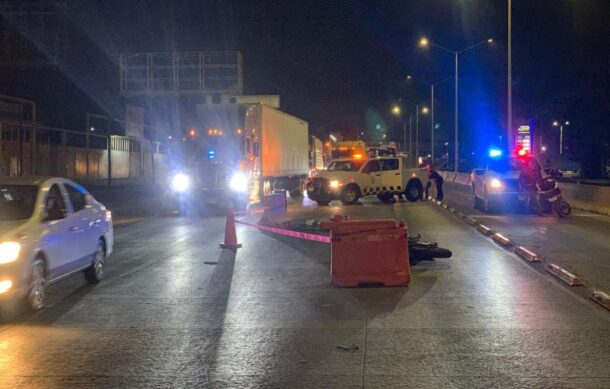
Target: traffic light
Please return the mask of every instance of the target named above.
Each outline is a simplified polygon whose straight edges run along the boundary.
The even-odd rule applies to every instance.
[[[208,152],[208,159],[212,160],[216,159],[216,151],[213,149],[209,149]]]

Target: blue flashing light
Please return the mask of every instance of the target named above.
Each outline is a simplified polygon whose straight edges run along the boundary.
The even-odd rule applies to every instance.
[[[208,159],[210,159],[211,160],[216,158],[216,154],[215,150],[210,149],[209,151],[208,149]]]
[[[501,157],[503,153],[502,150],[493,148],[489,150],[488,154],[490,158],[497,158]]]

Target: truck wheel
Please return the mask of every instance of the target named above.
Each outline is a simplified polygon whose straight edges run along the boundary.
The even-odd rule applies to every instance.
[[[417,180],[412,180],[407,184],[405,192],[405,197],[406,197],[408,201],[413,202],[417,201],[421,199],[423,194],[423,187],[420,182],[416,181]]]
[[[341,196],[341,200],[344,205],[351,205],[357,202],[360,196],[360,192],[357,186],[353,185],[349,185],[342,191]]]

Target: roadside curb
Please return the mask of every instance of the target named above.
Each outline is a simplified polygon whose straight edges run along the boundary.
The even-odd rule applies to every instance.
[[[504,246],[512,246],[513,244],[511,240],[501,234],[496,232],[492,237],[493,240],[498,243]]]
[[[597,303],[606,309],[610,311],[610,295],[606,294],[607,293],[598,290],[594,290],[590,298]]]
[[[440,206],[458,218],[472,226],[483,235],[490,238],[506,250],[529,262],[533,268],[538,269],[543,274],[545,273],[550,274],[570,287],[581,287],[584,289],[579,294],[583,297],[588,298],[607,310],[610,311],[610,294],[586,285],[578,276],[542,257],[533,251],[512,241],[505,236],[480,223],[475,219],[449,206],[445,203],[439,202],[429,197],[429,201]],[[538,264],[542,264],[544,268],[538,267]]]
[[[482,234],[487,236],[492,234],[493,232],[490,228],[482,224],[479,224],[477,230],[478,228],[478,231],[482,233]]]
[[[530,262],[540,262],[541,260],[539,256],[533,252],[522,246],[517,246],[514,248],[514,252],[521,257],[529,261]]]
[[[583,286],[582,281],[575,275],[559,266],[552,263],[545,267],[548,272],[564,282],[571,286]]]

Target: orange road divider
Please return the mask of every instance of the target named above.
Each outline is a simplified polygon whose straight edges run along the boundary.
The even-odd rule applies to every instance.
[[[489,235],[493,233],[493,231],[488,227],[482,224],[479,224],[477,230],[478,228],[478,231],[485,235]]]
[[[237,220],[236,223],[248,226],[257,228],[261,230],[272,232],[278,234],[306,240],[315,241],[325,243],[330,243],[332,239],[328,236],[306,233],[285,229],[273,227],[264,226],[256,223],[251,223]]]
[[[566,270],[559,266],[554,264],[549,264],[546,268],[547,271],[559,279],[571,286],[583,286],[582,281],[575,275]]]
[[[492,237],[493,240],[500,244],[504,246],[511,246],[512,244],[512,242],[507,238],[501,234],[499,233],[495,233]]]
[[[594,290],[590,298],[597,303],[608,310],[610,310],[610,295],[598,290]]]
[[[230,249],[234,250],[243,246],[237,242],[234,213],[231,209],[227,214],[226,222],[225,227],[225,232],[224,243],[221,243],[219,246],[224,249]]]
[[[529,261],[530,262],[540,262],[540,257],[536,254],[526,248],[522,246],[519,246],[515,247],[514,252],[519,256]]]

